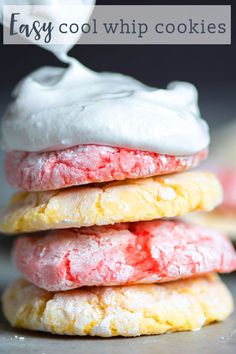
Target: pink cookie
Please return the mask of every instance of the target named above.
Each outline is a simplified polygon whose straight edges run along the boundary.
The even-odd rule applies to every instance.
[[[219,209],[224,210],[232,211],[235,212],[236,210],[236,168],[227,168],[223,169],[222,167],[217,173],[223,188],[224,194],[224,200]]]
[[[5,164],[5,170],[8,182],[14,186],[24,190],[35,191],[51,190],[64,188],[72,186],[98,182],[102,182],[130,178],[134,179],[183,171],[195,166],[208,155],[206,150],[191,156],[178,156],[162,155],[150,152],[131,150],[121,148],[93,145],[79,145],[74,147],[59,151],[35,153],[29,152],[9,152],[6,157]]]
[[[165,282],[182,278],[195,276],[210,272],[230,272],[236,269],[236,254],[229,240],[219,233],[177,221],[155,221],[119,224],[113,226],[97,227],[51,231],[44,236],[28,236],[20,237],[15,241],[13,255],[16,266],[26,279],[38,286],[49,291],[58,291],[76,288],[83,286],[104,286],[145,283]]]

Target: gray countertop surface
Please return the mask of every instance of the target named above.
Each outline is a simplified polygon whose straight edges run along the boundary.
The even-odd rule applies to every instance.
[[[229,319],[222,323],[214,324],[204,328],[200,331],[190,332],[174,333],[156,336],[146,336],[135,338],[125,338],[103,339],[87,337],[73,337],[59,336],[20,330],[11,328],[0,313],[0,353],[3,354],[65,354],[127,354],[131,352],[135,354],[153,354],[157,353],[166,354],[178,354],[182,353],[201,354],[216,354],[220,353],[229,354],[236,354],[236,312]],[[7,240],[1,242],[0,257],[0,287],[2,289],[11,281],[18,276],[10,261],[10,251],[11,241]],[[236,302],[236,273],[230,275],[226,275],[222,277],[224,281],[228,286],[233,294]]]

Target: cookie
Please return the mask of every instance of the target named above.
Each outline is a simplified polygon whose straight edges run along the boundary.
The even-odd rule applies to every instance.
[[[155,221],[124,224],[117,224],[113,226],[101,226],[86,228],[51,231],[45,236],[36,237],[32,235],[18,238],[14,244],[13,258],[18,269],[25,278],[39,287],[51,291],[57,291],[73,289],[83,286],[104,286],[164,282],[211,272],[230,272],[236,270],[236,254],[233,247],[227,238],[218,233],[177,221]]]
[[[114,287],[91,287],[55,293],[46,291],[37,287],[25,280],[15,281],[5,292],[3,296],[3,309],[6,317],[12,326],[26,329],[43,331],[63,335],[76,335],[83,336],[87,335],[105,337],[121,336],[130,337],[143,335],[160,334],[167,332],[196,330],[212,322],[225,320],[233,311],[233,303],[231,295],[228,290],[215,274],[203,277],[161,284],[141,285]]]
[[[149,220],[166,217],[173,217],[197,210],[213,210],[222,200],[222,191],[219,183],[215,176],[209,173],[199,172],[186,172],[186,173],[132,180],[128,180],[80,187],[74,187],[62,190],[42,192],[20,192],[14,195],[8,207],[2,213],[0,220],[0,231],[7,233],[17,233],[53,229],[112,224],[122,222]]]
[[[38,191],[59,189],[72,186],[98,182],[103,182],[115,180],[123,180],[129,178],[133,179],[166,174],[183,171],[195,166],[208,155],[206,149],[194,155],[186,156],[174,156],[136,150],[130,150],[123,148],[112,147],[93,145],[81,145],[59,151],[51,152],[32,153],[22,152],[10,152],[6,155],[5,164],[5,170],[7,179],[10,184],[21,189],[31,191]]]
[[[223,210],[221,211],[227,210],[232,213],[233,211],[235,214],[235,219],[236,217],[236,168],[222,168],[217,171],[217,174],[223,188],[224,194],[224,199],[222,204],[219,208]]]
[[[236,243],[236,213],[231,212],[228,210],[229,211],[225,211],[222,209],[217,209],[209,213],[194,213],[186,215],[183,219],[189,222],[213,229],[219,232],[221,232],[225,234],[230,237],[231,240],[235,243]]]
[[[184,218],[188,221],[214,229],[218,231],[227,234],[235,243],[236,239],[236,169],[234,168],[220,167],[216,172],[222,186],[224,196],[222,204],[216,209],[210,213],[194,213],[186,215]]]

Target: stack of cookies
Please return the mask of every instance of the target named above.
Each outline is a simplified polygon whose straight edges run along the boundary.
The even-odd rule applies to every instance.
[[[8,287],[3,296],[4,314],[12,326],[64,335],[86,335],[106,337],[119,336],[135,336],[176,331],[195,330],[215,321],[221,321],[227,318],[234,308],[230,293],[215,273],[231,272],[236,269],[236,255],[232,246],[226,237],[214,231],[180,221],[176,217],[198,210],[205,211],[213,210],[222,200],[222,189],[214,175],[203,172],[182,172],[197,165],[207,154],[206,148],[192,155],[177,156],[110,146],[88,144],[70,147],[63,150],[47,152],[31,152],[13,151],[7,153],[5,167],[8,181],[22,190],[14,195],[1,217],[1,231],[7,234],[21,234],[13,244],[13,262],[24,277]]]

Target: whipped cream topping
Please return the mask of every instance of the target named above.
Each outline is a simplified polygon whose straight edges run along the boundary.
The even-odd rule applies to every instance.
[[[67,69],[52,67],[41,68],[28,76],[19,83],[13,93],[13,100],[10,104],[3,118],[1,134],[1,145],[6,150],[33,151],[31,152],[57,150],[81,144],[96,144],[121,147],[174,155],[189,155],[197,152],[207,147],[209,143],[209,136],[207,124],[201,117],[198,106],[198,96],[195,87],[188,83],[175,82],[168,85],[167,90],[151,88],[130,77],[114,73],[96,73],[84,67],[77,61],[66,55],[71,46],[45,46],[61,60],[69,64]],[[93,8],[94,0],[43,0],[43,4],[52,4],[75,3],[84,5],[89,4],[89,9],[83,13],[86,21]],[[17,3],[35,4],[38,0],[17,0]],[[39,15],[54,18],[54,12],[45,14]],[[12,3],[13,0],[4,0],[3,3]]]
[[[10,104],[3,118],[2,127],[2,146],[7,150],[36,151],[45,151],[61,149],[80,144],[98,144],[116,146],[176,155],[187,154],[192,154],[207,147],[209,143],[208,127],[200,117],[197,101],[197,91],[192,84],[176,82],[170,84],[166,90],[151,88],[130,77],[113,73],[96,73],[84,67],[75,60],[71,59],[71,63],[67,69],[47,67],[35,71],[19,83],[13,92],[14,99]]]

